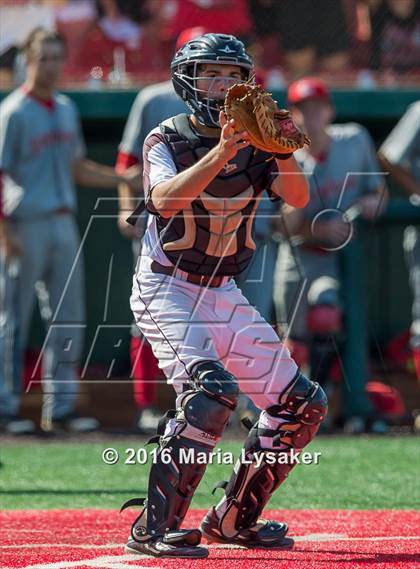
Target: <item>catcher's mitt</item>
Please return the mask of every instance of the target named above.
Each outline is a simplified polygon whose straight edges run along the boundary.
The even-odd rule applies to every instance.
[[[280,110],[270,94],[258,86],[248,83],[239,83],[229,88],[226,94],[224,105],[224,109],[227,119],[235,119],[235,132],[246,131],[249,135],[251,145],[266,152],[283,155],[292,153],[306,144],[310,145],[310,139],[296,127],[288,110]]]

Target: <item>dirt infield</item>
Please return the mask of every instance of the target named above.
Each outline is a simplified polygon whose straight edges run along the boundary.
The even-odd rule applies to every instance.
[[[123,548],[130,523],[136,514],[133,510],[120,515],[114,510],[81,510],[33,510],[5,511],[0,514],[0,568],[60,569],[85,569],[90,568],[113,569],[147,568],[164,569],[254,569],[283,569],[292,567],[296,569],[355,569],[373,567],[377,569],[420,568],[420,513],[413,511],[383,510],[365,511],[335,510],[273,510],[266,513],[273,519],[288,521],[290,527],[289,534],[297,540],[293,551],[278,551],[246,550],[242,548],[211,544],[209,559],[192,561],[183,560],[155,559],[145,556],[123,554]],[[205,511],[192,509],[186,520],[185,527],[196,527]]]

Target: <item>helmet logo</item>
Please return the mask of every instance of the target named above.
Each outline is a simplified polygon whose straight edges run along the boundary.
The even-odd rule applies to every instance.
[[[218,49],[219,52],[228,53],[235,53],[236,50],[232,49],[227,45],[223,48]]]

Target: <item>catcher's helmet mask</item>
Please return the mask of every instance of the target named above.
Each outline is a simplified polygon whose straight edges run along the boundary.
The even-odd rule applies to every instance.
[[[227,65],[236,66],[240,68],[244,82],[249,80],[253,73],[253,65],[250,56],[246,53],[244,44],[233,36],[222,34],[205,34],[186,43],[175,55],[171,64],[172,80],[175,91],[186,103],[201,124],[211,127],[219,127],[219,114],[223,101],[214,89],[216,82],[223,81],[227,88],[236,83],[240,82],[237,78],[220,76],[221,77],[206,77],[200,76],[200,66],[204,64]],[[196,87],[198,79],[206,79],[209,83],[208,89],[204,91]]]

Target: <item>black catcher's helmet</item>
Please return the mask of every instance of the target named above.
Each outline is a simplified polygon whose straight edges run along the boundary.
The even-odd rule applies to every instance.
[[[212,98],[210,93],[211,88],[206,92],[197,90],[198,68],[201,64],[213,63],[240,66],[242,73],[242,77],[245,82],[251,77],[253,65],[250,56],[246,53],[244,44],[233,36],[224,34],[210,33],[198,37],[186,43],[181,49],[176,52],[171,64],[172,81],[176,92],[186,103],[201,123],[211,127],[219,127],[219,108],[221,103],[220,99]],[[230,80],[237,83],[237,78]]]

